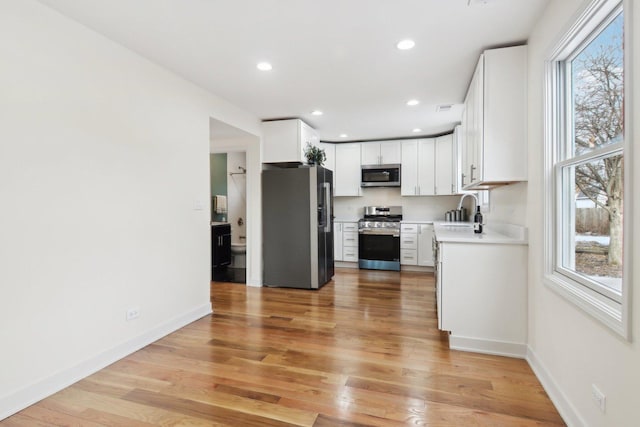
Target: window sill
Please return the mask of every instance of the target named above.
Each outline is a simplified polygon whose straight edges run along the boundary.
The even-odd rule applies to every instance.
[[[544,283],[555,292],[587,313],[617,334],[628,340],[627,328],[623,321],[622,310],[622,305],[607,298],[590,289],[559,274],[555,273],[547,273],[544,278]]]

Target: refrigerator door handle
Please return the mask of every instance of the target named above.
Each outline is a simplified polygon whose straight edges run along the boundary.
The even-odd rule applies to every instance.
[[[329,182],[323,182],[322,185],[324,189],[324,209],[323,209],[325,217],[324,222],[325,225],[324,232],[331,232],[331,217],[330,219],[331,211],[331,187]]]

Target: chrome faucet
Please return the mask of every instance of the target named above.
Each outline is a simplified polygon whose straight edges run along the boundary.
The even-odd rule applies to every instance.
[[[463,202],[466,197],[469,196],[473,197],[475,200],[475,205],[473,210],[471,211],[474,212],[475,212],[477,206],[480,206],[479,200],[475,193],[464,193],[461,198],[458,205],[457,209],[460,210],[462,207]]]

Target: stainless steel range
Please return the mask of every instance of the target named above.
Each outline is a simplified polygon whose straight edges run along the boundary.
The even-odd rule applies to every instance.
[[[359,222],[359,267],[363,269],[393,270],[400,271],[400,223],[402,219],[402,206],[396,206],[382,207],[369,206],[364,209],[364,217]]]

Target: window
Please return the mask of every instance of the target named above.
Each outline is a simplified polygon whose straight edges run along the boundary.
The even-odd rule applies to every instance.
[[[546,281],[550,286],[622,335],[628,336],[627,307],[627,285],[624,280],[624,196],[625,192],[624,165],[625,140],[624,121],[624,16],[621,1],[595,0],[572,29],[559,44],[548,63],[547,76],[546,122],[547,127],[546,156],[547,175],[546,228]]]

